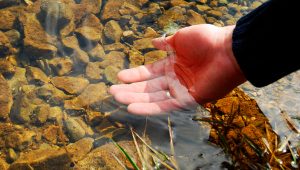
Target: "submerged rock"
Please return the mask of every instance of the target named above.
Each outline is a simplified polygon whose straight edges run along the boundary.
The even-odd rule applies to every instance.
[[[62,135],[60,132],[61,131],[59,126],[54,125],[50,125],[45,129],[43,131],[42,137],[48,141],[54,144],[55,144],[59,141],[57,140],[62,140],[60,139]]]
[[[11,90],[7,82],[1,74],[0,75],[0,119],[7,119],[11,110],[11,108],[13,104],[13,99]]]
[[[124,2],[119,10],[119,14],[120,12],[121,16],[126,15],[134,15],[140,12],[141,12],[140,8],[135,5],[125,2]]]
[[[40,9],[41,9],[38,17],[43,24],[44,27],[46,31],[50,34],[57,34],[59,30],[60,30],[72,21],[74,17],[73,12],[70,7],[66,4],[59,0],[42,0],[41,3]]]
[[[28,82],[33,83],[40,85],[47,84],[49,81],[49,79],[45,73],[40,69],[36,67],[27,66],[26,69],[26,75]]]
[[[116,42],[120,42],[120,39],[122,35],[123,31],[118,23],[119,22],[117,22],[113,20],[110,21],[105,24],[103,32],[106,38],[106,42],[109,44],[110,43]]]
[[[78,162],[77,165],[78,169],[97,169],[101,167],[105,169],[124,169],[112,155],[114,155],[128,168],[133,168],[129,161],[128,160],[113,143],[108,143],[104,145],[95,149],[86,155],[86,157]],[[134,161],[134,162],[138,162],[138,158],[135,146],[133,142],[126,141],[122,141],[117,143],[119,144],[119,145],[126,150],[126,151],[131,157]]]
[[[151,51],[145,54],[145,64],[150,64],[162,59],[167,57],[167,53],[166,51],[158,50],[153,50],[155,51]]]
[[[63,112],[61,108],[62,107],[51,107],[49,111],[48,120],[56,122],[56,123],[61,125],[62,124]]]
[[[27,153],[22,153],[19,158],[19,159],[14,162],[9,168],[9,170],[29,169],[29,167],[35,169],[45,170],[49,170],[64,169],[70,165],[67,164],[71,163],[71,160],[66,151],[62,149],[58,149],[53,147],[48,147],[50,148],[43,148],[36,150],[31,151]]]
[[[10,87],[12,91],[13,96],[15,96],[19,90],[20,87],[24,85],[28,84],[27,79],[25,75],[26,75],[26,69],[24,68],[19,67],[15,67],[15,73],[11,79],[7,80]]]
[[[7,170],[9,168],[9,164],[4,160],[1,158],[0,159],[0,169],[3,170]]]
[[[62,39],[62,43],[66,49],[65,52],[66,52],[71,55],[70,56],[71,58],[76,64],[85,65],[89,62],[89,57],[87,53],[80,48],[79,43],[76,37],[74,36],[70,36]]]
[[[27,96],[24,92],[19,92],[19,93],[15,98],[15,100],[11,114],[11,117],[13,121],[20,123],[29,123],[31,120],[30,116],[32,115],[34,111],[37,106],[38,105],[33,104],[33,103]]]
[[[145,38],[157,38],[159,35],[153,28],[149,27],[147,27],[144,32],[145,32],[144,35]]]
[[[103,8],[103,11],[101,17],[102,20],[110,20],[112,19],[119,20],[121,16],[119,12],[119,10],[125,1],[126,0],[108,0]]]
[[[182,24],[186,22],[186,15],[185,17],[186,10],[183,8],[176,6],[175,6],[166,11],[160,18],[159,16],[158,22],[158,26],[159,24],[160,28],[164,28],[170,24],[171,23],[175,23]]]
[[[35,108],[32,115],[30,115],[31,121],[31,123],[38,125],[42,125],[43,124],[47,121],[50,109],[50,106],[47,104],[43,104],[45,105],[40,105]]]
[[[190,25],[205,24],[206,22],[203,16],[196,12],[192,10],[188,10],[187,12],[187,16],[188,18],[187,23]]]
[[[10,30],[14,28],[14,25],[17,17],[11,12],[8,10],[0,10],[0,30]],[[1,0],[0,2],[1,4]]]
[[[37,58],[51,58],[56,54],[57,50],[56,45],[56,41],[55,37],[50,36],[44,29],[43,27],[36,17],[36,15],[32,13],[23,13],[19,18],[20,22],[24,29],[24,52],[28,57]]]
[[[103,83],[99,83],[97,84],[90,84],[79,96],[74,98],[70,100],[65,100],[65,101],[64,105],[65,109],[76,110],[82,110],[83,108],[87,108],[97,103],[102,101],[107,94],[107,88],[105,84]]]
[[[115,67],[119,68],[123,69],[124,68],[125,58],[125,54],[122,52],[113,51],[109,53],[104,56],[104,61],[103,61],[99,63],[100,67],[104,69],[109,66],[117,66]]]
[[[52,68],[53,72],[59,76],[67,75],[68,74],[72,71],[73,67],[73,61],[68,57],[57,57],[49,61],[49,66]]]
[[[130,68],[133,68],[144,64],[145,60],[145,58],[139,51],[135,51],[131,50],[129,53]]]
[[[49,170],[66,169],[70,169],[70,164],[74,161],[78,161],[84,157],[85,157],[87,153],[89,153],[93,146],[94,139],[90,138],[84,138],[72,144],[70,144],[64,148],[59,148],[52,146],[42,146],[38,149],[36,150],[32,150],[26,153],[21,153],[20,157],[9,167],[9,170],[15,170],[32,168],[42,170]]]
[[[133,47],[136,49],[144,52],[149,51],[154,49],[154,47],[152,43],[152,38],[141,38],[143,39],[135,40],[133,43]]]
[[[3,76],[9,75],[7,76],[12,75],[15,73],[16,69],[15,65],[11,61],[4,59],[0,59],[0,74],[5,75]]]
[[[98,61],[102,61],[104,56],[105,56],[105,53],[103,48],[100,44],[96,44],[96,46],[88,51],[88,55],[90,56],[91,60]]]
[[[126,53],[127,53],[128,49],[125,45],[119,42],[111,44],[105,45],[104,44],[104,49],[106,53],[108,53],[112,51],[120,51]]]
[[[54,105],[58,105],[62,104],[64,100],[69,99],[74,96],[65,94],[64,92],[58,89],[54,86],[51,84],[45,84],[37,89],[37,96]]]
[[[20,32],[14,29],[12,29],[3,33],[7,36],[7,37],[9,40],[11,44],[15,46],[20,44],[21,35]]]
[[[105,68],[104,72],[106,80],[112,83],[113,84],[117,84],[119,81],[117,77],[118,72],[122,70],[121,69],[114,66],[109,66]]]
[[[14,131],[12,131],[6,136],[4,140],[6,144],[6,148],[7,147],[13,148],[17,150],[22,150],[27,147],[33,143],[33,139],[36,135],[36,133],[32,131],[26,130],[15,129],[14,127]]]
[[[9,148],[7,152],[7,159],[9,163],[10,161],[10,163],[15,161],[18,157],[17,153],[15,152],[13,148]]]
[[[81,139],[86,136],[90,136],[93,135],[93,132],[91,128],[86,125],[84,121],[83,122],[80,118],[76,118],[68,117],[65,121],[64,123],[68,134],[72,142],[73,141],[77,141]]]
[[[77,33],[79,37],[85,39],[86,41],[90,41],[97,42],[101,40],[101,34],[102,30],[96,28],[96,27],[83,26],[78,28],[75,31],[75,33]]]
[[[63,90],[70,94],[79,94],[88,86],[89,82],[87,79],[79,77],[72,77],[66,76],[63,76],[59,77],[53,77],[51,80],[52,84],[59,89]]]
[[[86,77],[91,80],[94,81],[96,81],[102,79],[103,68],[102,70],[100,67],[99,62],[89,62],[86,68]]]
[[[13,49],[11,44],[7,36],[1,31],[0,32],[0,57],[4,57],[9,54],[13,53]]]

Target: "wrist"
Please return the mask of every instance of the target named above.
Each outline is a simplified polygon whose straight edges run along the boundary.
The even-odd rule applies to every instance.
[[[224,31],[224,40],[223,44],[226,56],[227,56],[230,62],[233,67],[233,74],[235,77],[237,81],[237,85],[244,83],[246,80],[246,76],[245,78],[244,74],[241,69],[234,55],[232,47],[233,40],[232,38],[233,32],[235,28],[235,25],[231,25],[233,26],[229,26],[223,27]]]

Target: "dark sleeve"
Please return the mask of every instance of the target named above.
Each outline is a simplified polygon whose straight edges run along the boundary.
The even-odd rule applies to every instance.
[[[299,69],[300,65],[299,58],[300,60],[300,34],[299,21],[300,21],[299,0],[272,0],[265,3],[258,8],[242,18],[237,22],[236,27],[233,33],[233,45],[232,43],[233,52],[242,71],[248,80],[255,86],[260,87],[267,85]]]

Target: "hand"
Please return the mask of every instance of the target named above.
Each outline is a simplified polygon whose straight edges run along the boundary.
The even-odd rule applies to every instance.
[[[174,35],[166,38],[166,42],[171,45],[176,52],[176,60],[174,64],[174,72],[180,83],[187,89],[187,93],[191,95],[198,103],[202,104],[219,98],[225,95],[237,86],[246,81],[246,80],[236,61],[232,51],[232,33],[235,26],[221,27],[217,27],[209,24],[192,26],[181,29]],[[188,97],[184,97],[179,100],[180,92],[176,89],[183,89],[175,87],[168,80],[165,74],[165,64],[169,62],[168,58],[152,64],[131,69],[124,70],[119,73],[118,77],[122,82],[131,84],[112,85],[109,92],[114,96],[116,100],[124,104],[128,104],[128,111],[135,114],[150,115],[156,114],[186,107],[192,103]],[[166,44],[162,43],[162,39],[154,39],[153,43],[155,47],[162,50],[166,50]],[[171,92],[171,97],[168,95],[167,90]],[[175,83],[175,86],[179,85]]]

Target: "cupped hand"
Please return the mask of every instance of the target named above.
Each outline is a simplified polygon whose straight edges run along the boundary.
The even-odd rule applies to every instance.
[[[183,108],[187,108],[195,104],[194,101],[196,101],[200,104],[217,99],[225,95],[238,85],[246,81],[246,80],[236,61],[232,51],[232,33],[235,26],[221,27],[206,24],[187,27],[179,30],[172,36],[166,38],[164,42],[161,38],[152,40],[155,47],[162,50],[168,50],[168,43],[176,53],[175,63],[173,63],[167,58],[152,64],[125,70],[119,72],[118,77],[124,84],[114,85],[110,87],[110,92],[118,102],[128,105],[128,111],[134,114],[149,115],[157,114]],[[167,69],[175,72],[173,78],[166,74],[166,65],[171,64],[172,69]]]

